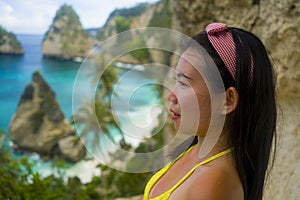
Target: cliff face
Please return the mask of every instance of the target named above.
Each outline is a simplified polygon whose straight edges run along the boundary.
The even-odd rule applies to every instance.
[[[300,12],[300,1],[294,0],[277,0],[263,1],[243,0],[239,1],[229,0],[202,1],[192,0],[187,1],[183,0],[171,0],[174,16],[174,24],[173,28],[178,30],[191,36],[204,29],[206,25],[212,22],[225,22],[230,26],[239,27],[250,31],[257,35],[265,45],[271,56],[275,65],[277,73],[278,89],[278,104],[280,108],[279,113],[277,130],[279,139],[278,144],[278,152],[276,157],[274,170],[271,173],[264,197],[265,200],[296,199],[300,197],[300,170],[299,166],[300,158],[300,123],[299,119],[300,107],[300,56],[300,42],[299,38],[300,32],[299,22]]]
[[[153,14],[155,6],[153,5],[145,4],[141,4],[137,6],[132,8],[118,9],[114,10],[110,15],[107,20],[104,26],[100,28],[97,34],[97,39],[101,41],[111,36],[130,29],[145,27],[148,25],[151,18]]]
[[[20,42],[17,40],[16,36],[12,33],[10,33],[0,26],[0,54],[24,54],[24,52],[23,47],[22,47]]]
[[[89,52],[92,49],[93,45],[92,41],[89,37],[87,33],[83,29],[78,17],[74,10],[69,5],[63,5],[57,12],[52,24],[46,34],[44,40],[42,44],[42,49],[44,57],[65,60],[69,60],[78,57],[84,58]]]
[[[55,99],[55,95],[43,78],[39,72],[34,72],[32,79],[32,83],[26,86],[25,90],[20,99],[17,111],[13,117],[9,126],[10,134],[10,138],[17,146],[17,148],[28,151],[40,153],[41,155],[52,156],[57,155],[71,161],[79,161],[85,154],[85,149],[78,139],[75,135],[75,131],[73,129],[67,122]]]
[[[135,7],[131,8],[118,9],[112,12],[106,22],[104,26],[100,28],[97,34],[97,40],[102,41],[109,37],[124,31],[132,29],[148,27],[156,27],[171,28],[172,22],[172,15],[169,4],[169,0],[163,0],[155,4],[140,4]],[[123,56],[117,59],[121,62],[137,64],[153,62],[163,63],[167,63],[169,58],[168,57],[169,55],[162,52],[158,52],[154,50],[148,49],[143,49],[138,51],[134,51]],[[129,45],[133,46],[136,44],[147,44],[152,41],[145,37],[143,38],[140,34],[136,34],[131,31],[130,41]]]

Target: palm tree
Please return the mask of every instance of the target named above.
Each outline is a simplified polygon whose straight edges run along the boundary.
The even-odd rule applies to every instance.
[[[118,70],[111,65],[106,67],[105,66],[104,54],[100,53],[96,58],[94,64],[90,64],[88,68],[87,78],[92,78],[92,84],[97,84],[97,88],[95,96],[95,102],[91,102],[87,100],[84,101],[84,105],[79,108],[77,112],[74,116],[77,128],[79,135],[84,141],[86,143],[92,144],[93,148],[100,148],[101,140],[103,141],[105,139],[101,136],[107,136],[111,141],[115,143],[115,141],[109,129],[112,127],[119,129],[118,124],[112,115],[111,100],[113,92],[114,84],[118,82]],[[126,144],[126,143],[122,134],[122,138],[120,142],[121,147]],[[101,78],[99,74],[103,71]],[[116,96],[118,95],[114,94]]]

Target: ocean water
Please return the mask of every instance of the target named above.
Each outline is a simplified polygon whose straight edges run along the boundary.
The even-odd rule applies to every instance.
[[[0,110],[1,116],[0,125],[0,129],[8,130],[10,121],[14,113],[16,112],[19,100],[27,84],[31,83],[32,74],[35,70],[39,70],[42,74],[45,80],[56,94],[56,98],[66,118],[69,119],[72,113],[72,91],[73,85],[77,71],[80,66],[80,63],[65,61],[58,61],[43,59],[41,48],[41,44],[43,37],[42,35],[17,35],[25,50],[25,54],[21,56],[9,55],[0,55]]]
[[[42,56],[41,45],[43,37],[42,35],[17,35],[17,37],[23,45],[25,52],[24,56],[8,55],[0,55],[0,112],[1,116],[0,121],[0,129],[8,130],[9,124],[14,113],[16,112],[19,100],[27,84],[31,83],[32,74],[35,70],[39,70],[42,74],[45,80],[56,94],[56,98],[67,120],[72,116],[72,98],[73,86],[77,72],[81,64],[80,62],[66,61],[60,61],[45,59]],[[134,95],[130,98],[131,104],[135,109],[147,107],[158,103],[157,91],[154,91],[150,85],[140,86],[141,81],[155,83],[155,78],[150,73],[150,75],[141,70],[132,70],[130,71],[123,68],[119,73],[120,77],[126,73],[127,78],[118,83],[119,92],[121,97],[117,103],[117,107],[121,109],[120,104],[122,104],[122,95],[126,95],[126,91],[131,91],[138,86],[141,88],[135,91]]]
[[[24,48],[25,54],[21,56],[11,55],[0,55],[0,129],[5,130],[9,135],[9,124],[13,116],[17,109],[19,100],[27,84],[31,83],[32,74],[35,70],[39,70],[42,74],[45,80],[56,94],[56,98],[67,120],[72,116],[72,96],[73,86],[77,72],[81,65],[81,62],[67,61],[60,61],[44,59],[42,55],[41,46],[43,35],[27,35],[19,34],[17,37]],[[121,80],[118,85],[119,95],[113,102],[115,111],[119,117],[120,125],[125,127],[130,123],[134,123],[146,125],[152,122],[154,127],[153,119],[162,111],[157,106],[160,102],[157,91],[153,90],[152,86],[155,81],[155,76],[149,74],[142,70],[129,70],[122,67],[119,74],[120,77],[127,73],[127,78]],[[82,176],[82,181],[87,182],[92,175],[96,175],[99,173],[92,170],[98,164],[94,161],[89,160],[80,162],[75,165],[69,165],[69,170],[66,174],[73,175]],[[51,162],[42,162],[37,154],[25,154],[37,163],[36,169],[46,175],[51,173]],[[129,109],[124,109],[123,103],[128,101],[128,97],[125,97],[127,90],[133,91],[138,85],[138,88],[129,99]],[[140,87],[139,84],[144,81],[153,83]],[[21,155],[15,154],[15,156],[23,156]],[[150,133],[151,129],[146,130]],[[81,173],[85,171],[88,173]]]

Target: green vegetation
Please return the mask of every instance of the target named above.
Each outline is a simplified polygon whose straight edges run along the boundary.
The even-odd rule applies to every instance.
[[[22,158],[11,158],[11,152],[4,147],[8,140],[5,135],[4,131],[0,131],[0,164],[1,162],[0,171],[0,199],[21,200],[31,200],[35,199],[44,200],[79,200],[84,199],[89,200],[96,199],[100,196],[96,190],[97,184],[93,182],[83,185],[78,178],[70,178],[65,182],[63,178],[63,162],[60,161],[55,164],[54,168],[61,172],[59,176],[51,175],[43,179],[41,175],[33,171],[33,167],[35,163],[29,161],[26,157]]]
[[[109,129],[114,128],[118,130],[118,126],[112,114],[111,102],[114,86],[118,81],[118,70],[110,66],[105,66],[104,54],[99,54],[95,59],[95,65],[91,65],[89,74],[87,76],[92,78],[92,84],[98,85],[95,96],[95,101],[93,105],[90,101],[85,101],[84,106],[80,107],[74,117],[76,121],[76,126],[81,128],[80,134],[83,138],[89,134],[93,134],[95,145],[100,143],[101,137],[104,135],[108,136],[112,141],[114,141]],[[100,81],[98,75],[100,71],[105,71],[102,75]],[[93,120],[95,115],[96,114],[97,121]],[[100,130],[99,125],[101,128]]]
[[[144,61],[146,62],[150,62],[151,60],[151,56],[148,49],[146,48],[141,49],[135,50],[134,50],[129,53],[136,59],[142,62]],[[144,46],[146,47],[146,44],[144,39],[142,35],[138,35],[134,40],[129,41],[128,48],[129,49],[134,49],[138,47]]]
[[[128,30],[129,30],[131,22],[131,19],[130,18],[126,18],[121,16],[116,16],[115,18],[116,26],[115,24],[117,32],[118,33],[122,32]]]
[[[163,0],[161,1],[162,5],[157,7],[150,21],[148,26],[151,27],[156,27],[171,28],[172,22],[172,13],[170,9],[169,0]]]
[[[127,18],[134,17],[141,15],[147,9],[149,5],[148,3],[141,3],[131,8],[127,8],[117,9],[112,12],[108,18],[107,21],[111,20],[113,17],[118,16],[122,16]]]
[[[55,17],[53,21],[54,22],[58,20],[65,20],[62,18],[66,17],[68,18],[67,23],[68,21],[68,25],[73,26],[71,25],[76,25],[80,24],[79,18],[77,14],[75,12],[72,7],[66,4],[65,4],[60,7],[60,8],[57,12]]]
[[[11,152],[3,147],[9,141],[5,135],[4,131],[0,131],[0,186],[0,199],[21,200],[31,200],[35,199],[48,200],[90,200],[94,199],[111,200],[118,197],[127,197],[142,194],[147,181],[150,177],[152,173],[139,173],[137,174],[121,172],[99,164],[102,173],[100,178],[95,176],[90,183],[82,184],[77,177],[65,179],[65,162],[58,160],[54,162],[53,167],[57,172],[58,175],[53,175],[43,178],[40,174],[33,171],[33,167],[35,163],[31,162],[26,158],[11,158]]]
[[[144,190],[145,186],[147,182],[150,178],[151,177],[151,173],[131,173],[121,172],[111,168],[101,165],[102,176],[100,180],[98,177],[94,177],[93,182],[98,184],[105,192],[100,194],[100,199],[107,200],[111,200],[118,197],[129,197],[142,194]]]

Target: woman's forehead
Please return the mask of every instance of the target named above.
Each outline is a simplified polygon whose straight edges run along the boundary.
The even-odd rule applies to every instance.
[[[190,77],[194,77],[197,76],[197,78],[200,74],[199,66],[200,67],[201,67],[199,61],[197,64],[195,57],[191,56],[193,55],[187,55],[187,54],[185,55],[180,57],[180,58],[177,65],[176,69],[177,73],[182,73]]]

